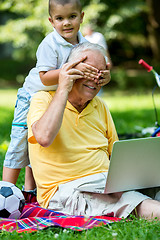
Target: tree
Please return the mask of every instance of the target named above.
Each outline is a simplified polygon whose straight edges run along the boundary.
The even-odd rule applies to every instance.
[[[85,19],[85,23],[91,22],[94,26],[96,31],[103,33],[107,41],[114,65],[127,60],[132,60],[137,58],[138,54],[145,53],[147,48],[149,48],[149,44],[147,38],[146,22],[147,20],[148,7],[146,4],[145,0],[134,0],[136,1],[128,0],[129,1],[123,0],[119,1],[115,0],[106,0],[108,1],[103,0],[99,1],[100,0],[91,0],[89,5],[87,5],[84,9],[86,13],[87,17]]]
[[[147,0],[147,3],[149,7],[148,20],[148,25],[147,27],[149,35],[149,40],[150,44],[153,54],[154,58],[159,61],[160,59],[160,25],[160,12],[159,14],[160,6],[160,1],[154,0]]]
[[[45,35],[51,31],[52,29],[50,25],[47,21],[48,15],[48,2],[45,0],[26,0],[22,1],[16,0],[5,0],[0,3],[0,13],[3,17],[4,21],[3,20],[3,25],[0,26],[0,42],[3,43],[9,42],[12,43],[14,49],[13,54],[13,58],[23,60],[27,58],[35,58],[35,51],[38,45]]]
[[[91,22],[95,25],[95,30],[103,33],[109,46],[109,49],[114,59],[114,65],[118,64],[122,61],[128,60],[132,60],[144,54],[150,55],[149,49],[151,48],[154,54],[157,58],[159,55],[158,49],[159,37],[159,28],[153,27],[153,15],[149,10],[150,2],[154,3],[153,8],[156,13],[156,23],[159,24],[159,19],[158,10],[159,4],[157,0],[147,0],[148,6],[145,0],[123,0],[119,1],[115,0],[81,0],[85,13],[84,24]],[[44,0],[26,0],[22,1],[16,0],[4,0],[0,2],[0,13],[2,17],[0,28],[0,43],[4,43],[8,42],[12,44],[13,48],[13,52],[12,57],[16,59],[23,60],[27,58],[31,59],[35,59],[35,53],[38,46],[41,41],[52,29],[51,24],[47,21],[48,15],[48,1]],[[148,41],[148,31],[150,37]],[[150,40],[154,37],[154,41]],[[152,19],[148,22],[148,19]]]

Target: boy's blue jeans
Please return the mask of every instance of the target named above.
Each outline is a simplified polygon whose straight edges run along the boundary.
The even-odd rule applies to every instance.
[[[10,144],[5,157],[4,164],[5,167],[16,169],[20,169],[28,165],[29,164],[28,149],[28,142],[27,137],[28,133],[27,124],[27,115],[29,110],[30,102],[30,98],[31,98],[30,94],[25,91],[24,88],[20,88],[18,91],[16,105],[15,104],[14,118],[12,124],[11,135],[11,139]]]

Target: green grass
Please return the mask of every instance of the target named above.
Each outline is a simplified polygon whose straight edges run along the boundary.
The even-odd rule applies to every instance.
[[[151,91],[148,93],[140,93],[138,92],[136,93],[112,91],[110,92],[105,91],[102,95],[103,100],[104,99],[108,106],[112,114],[115,124],[118,133],[121,134],[139,133],[141,137],[142,136],[140,133],[143,128],[147,128],[156,126],[155,125],[155,112],[154,112],[152,96]],[[160,94],[155,94],[154,98],[159,117],[160,119]]]
[[[18,234],[15,232],[11,233],[5,232],[0,232],[0,239],[27,239],[25,240],[34,239],[44,240],[57,239],[65,240],[82,239],[90,239],[95,240],[99,239],[110,240],[127,240],[144,239],[152,240],[160,239],[160,221],[150,221],[140,220],[135,218],[131,221],[124,220],[107,226],[103,226],[86,231],[79,232],[75,232],[71,230],[64,231],[63,229],[59,228],[50,228],[34,233],[22,233]],[[113,91],[106,91],[101,95],[107,104],[112,114],[118,133],[132,133],[136,132],[138,127],[141,128],[154,126],[155,118],[152,100],[151,93],[146,94],[134,93],[129,93]],[[10,133],[12,118],[13,118],[14,106],[16,98],[16,90],[9,89],[0,90],[0,161],[0,169],[2,174],[2,169],[3,161],[10,139]],[[21,188],[23,184],[24,180],[24,171],[23,169],[18,180],[17,186]],[[155,100],[157,104],[159,115],[160,113],[160,103],[158,107],[158,103],[160,102],[160,94],[155,96]]]
[[[91,240],[89,239],[96,240],[137,240],[156,240],[160,239],[160,222],[155,220],[156,221],[152,221],[140,220],[135,219],[131,221],[122,220],[119,222],[105,226],[103,226],[85,231],[80,232],[76,232],[71,230],[64,230],[61,228],[54,228],[54,227],[39,231],[35,233],[22,233],[18,234],[15,232],[10,233],[6,232],[4,232],[0,233],[0,238],[8,240],[9,239],[23,239],[28,240],[32,239],[46,240],[44,239],[51,240],[49,239],[67,240],[71,240],[75,239],[80,240]]]

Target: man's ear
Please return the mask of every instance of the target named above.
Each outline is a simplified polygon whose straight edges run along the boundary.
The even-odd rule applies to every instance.
[[[48,18],[49,21],[52,25],[54,28],[54,23],[51,17]]]
[[[84,16],[84,12],[81,12],[81,19],[80,23],[84,22],[83,21]]]
[[[106,70],[110,70],[111,68],[111,64],[108,62],[106,65]]]

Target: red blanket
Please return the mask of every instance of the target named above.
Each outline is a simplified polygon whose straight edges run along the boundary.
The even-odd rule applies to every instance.
[[[16,219],[10,219],[0,218],[0,230],[4,230],[10,232],[15,230],[20,233],[21,232],[28,231],[30,232],[44,229],[45,228],[53,226],[58,226],[64,228],[69,228],[78,231],[80,231],[103,225],[105,225],[121,219],[112,217],[105,216],[87,217],[81,216],[77,216],[65,215],[54,211],[41,208],[37,203],[33,203],[31,204],[26,204],[21,215],[20,219],[14,220]]]

